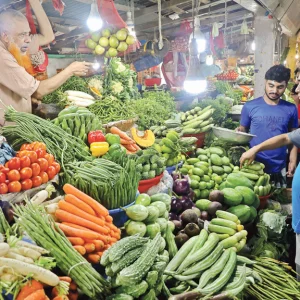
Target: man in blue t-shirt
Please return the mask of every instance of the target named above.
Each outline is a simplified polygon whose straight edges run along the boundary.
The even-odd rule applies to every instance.
[[[264,96],[248,102],[243,106],[240,125],[237,131],[248,132],[256,136],[250,142],[250,146],[253,147],[275,136],[287,133],[298,128],[298,118],[297,109],[295,105],[286,101],[281,99],[290,78],[290,70],[282,65],[277,65],[272,67],[266,72],[265,79],[265,92]],[[257,154],[256,160],[265,165],[265,172],[271,175],[271,179],[278,187],[282,186],[286,186],[286,172],[285,168],[286,164],[287,148],[288,147],[284,146],[277,149],[263,151]],[[291,177],[296,167],[297,157],[297,148],[293,147],[290,156],[290,161],[287,175]]]

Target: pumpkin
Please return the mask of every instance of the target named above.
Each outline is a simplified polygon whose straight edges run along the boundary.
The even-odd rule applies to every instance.
[[[143,132],[143,135],[139,135],[138,132],[136,128],[131,128],[131,134],[135,142],[141,147],[145,148],[149,147],[153,145],[155,141],[155,137],[153,132],[151,130],[147,130]]]

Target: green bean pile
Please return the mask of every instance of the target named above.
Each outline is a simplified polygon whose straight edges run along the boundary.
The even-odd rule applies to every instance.
[[[27,201],[26,205],[14,207],[15,214],[18,218],[17,222],[20,227],[29,234],[30,237],[39,245],[44,248],[49,250],[51,255],[55,258],[57,265],[65,275],[70,276],[76,283],[81,291],[92,299],[106,299],[106,295],[110,293],[107,281],[80,255],[73,247],[64,234],[59,228],[54,221],[46,212],[44,208],[40,206],[36,206]]]
[[[19,112],[9,106],[5,113],[5,117],[6,121],[14,122],[17,124],[15,125],[6,126],[1,128],[1,134],[5,136],[14,149],[19,149],[21,145],[27,142],[30,143],[36,141],[44,142],[47,147],[47,151],[55,156],[56,160],[63,166],[68,162],[72,162],[77,159],[80,160],[91,160],[92,158],[88,148],[82,140],[67,133],[63,129],[49,121],[29,113]]]
[[[255,258],[256,264],[253,265],[253,270],[257,272],[263,281],[248,286],[244,292],[246,294],[252,299],[263,300],[279,300],[283,299],[287,300],[300,299],[300,284],[291,273],[292,269],[287,263],[276,261],[278,260],[267,258]]]
[[[138,187],[139,177],[138,173],[136,171],[136,165],[134,160],[124,157],[122,163],[121,161],[117,163],[101,158],[99,159],[95,159],[91,162],[75,162],[66,164],[63,176],[63,184],[68,183],[73,185],[99,202],[108,209],[113,209],[126,206],[134,201]]]
[[[104,124],[115,121],[126,120],[134,118],[137,115],[134,111],[133,107],[129,101],[120,101],[120,100],[113,97],[107,97],[102,100],[96,102],[87,108],[97,116],[101,121]]]

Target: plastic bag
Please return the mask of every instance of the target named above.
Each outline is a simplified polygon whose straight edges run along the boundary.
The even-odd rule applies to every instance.
[[[150,188],[147,192],[148,195],[150,196],[154,195],[158,193],[164,193],[169,194],[169,191],[172,190],[173,186],[173,180],[172,176],[167,172],[169,171],[164,171],[163,176],[160,181],[157,185]]]

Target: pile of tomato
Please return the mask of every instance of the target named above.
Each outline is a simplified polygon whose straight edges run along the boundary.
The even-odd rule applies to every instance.
[[[0,165],[0,194],[13,193],[28,190],[32,188],[37,187],[47,182],[55,177],[60,171],[60,165],[55,160],[54,155],[47,153],[46,146],[44,143],[36,142],[29,144],[23,144],[21,148],[17,153],[17,156],[11,159],[4,164],[6,166]]]
[[[230,70],[221,74],[216,75],[216,76],[218,80],[235,81],[239,76],[239,74],[233,70]]]

